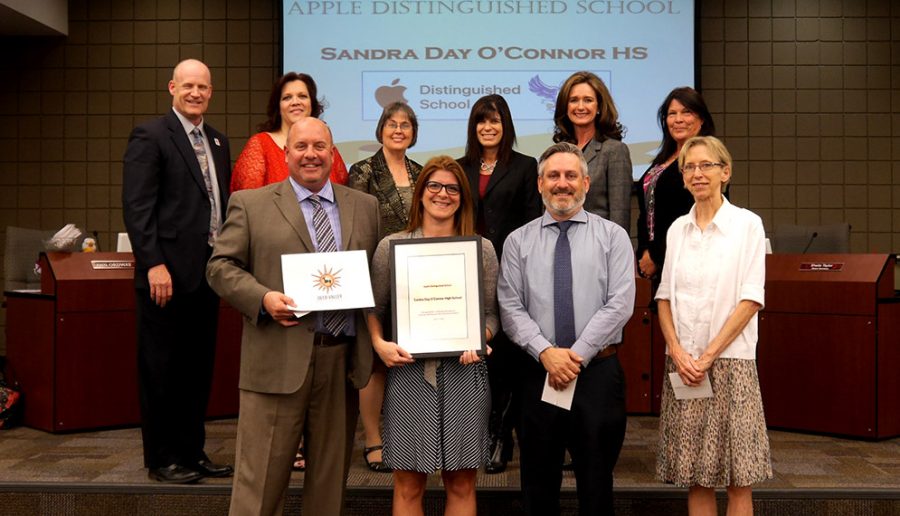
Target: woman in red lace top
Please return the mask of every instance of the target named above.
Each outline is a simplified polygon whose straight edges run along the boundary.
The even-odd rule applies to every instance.
[[[259,126],[259,132],[248,140],[236,163],[232,173],[231,191],[256,188],[284,180],[288,175],[288,170],[285,160],[284,148],[288,130],[294,122],[308,116],[319,117],[324,109],[317,97],[317,89],[314,80],[309,75],[302,73],[290,72],[279,78],[273,86],[267,106],[268,119]],[[346,184],[348,180],[348,174],[346,166],[336,147],[333,147],[333,162],[330,178],[333,183]]]

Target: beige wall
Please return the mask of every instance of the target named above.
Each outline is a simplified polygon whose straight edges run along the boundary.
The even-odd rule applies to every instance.
[[[815,224],[847,220],[853,225],[853,251],[900,252],[900,163],[900,116],[900,2],[872,0],[708,0],[700,2],[701,86],[723,138],[737,161],[731,200],[761,214],[768,232],[781,223]],[[121,217],[121,159],[129,131],[137,122],[158,115],[171,105],[165,85],[177,60],[194,56],[211,65],[215,90],[207,120],[230,137],[235,158],[263,114],[268,89],[277,74],[280,26],[276,12],[281,2],[241,0],[70,1],[70,30],[68,38],[0,39],[0,232],[9,225],[52,229],[69,222],[98,233],[105,250],[114,245],[113,234],[124,229]],[[0,354],[5,350],[5,336],[0,336]]]

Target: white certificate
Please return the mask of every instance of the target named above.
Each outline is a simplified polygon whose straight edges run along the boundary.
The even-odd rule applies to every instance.
[[[293,299],[298,312],[338,310],[373,307],[374,302],[366,253],[362,250],[341,252],[309,253],[282,255],[282,274],[285,294]]]
[[[484,321],[481,293],[481,242],[479,237],[454,237],[456,238],[400,239],[391,241],[391,253],[394,325],[394,335],[396,343],[415,356],[453,356],[467,350],[476,350],[483,353],[485,348]]]
[[[575,389],[577,381],[577,377],[573,380],[562,390],[557,390],[550,386],[549,381],[549,372],[546,377],[541,400],[545,402],[556,406],[565,410],[571,410]]]
[[[675,398],[679,400],[691,399],[708,398],[712,397],[713,393],[708,373],[706,374],[700,384],[696,386],[689,386],[685,384],[677,372],[672,372],[669,376]]]

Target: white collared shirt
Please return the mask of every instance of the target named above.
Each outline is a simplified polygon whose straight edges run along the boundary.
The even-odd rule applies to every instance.
[[[748,210],[733,206],[726,199],[705,231],[697,226],[694,206],[687,215],[680,217],[669,227],[665,265],[656,298],[670,301],[676,334],[683,349],[695,358],[699,357],[722,328],[741,300],[750,300],[764,306],[765,265],[765,236],[761,218]],[[758,336],[758,318],[755,314],[738,336],[721,354],[720,358],[755,359]]]

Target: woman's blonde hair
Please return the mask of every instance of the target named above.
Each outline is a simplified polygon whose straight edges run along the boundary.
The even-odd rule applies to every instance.
[[[732,157],[722,141],[713,136],[696,136],[687,140],[680,151],[678,158],[679,169],[683,170],[684,165],[687,154],[692,148],[701,146],[706,147],[719,163],[722,163],[724,167],[728,167],[733,173],[732,166]],[[721,188],[722,193],[726,190],[730,177],[721,183]]]

